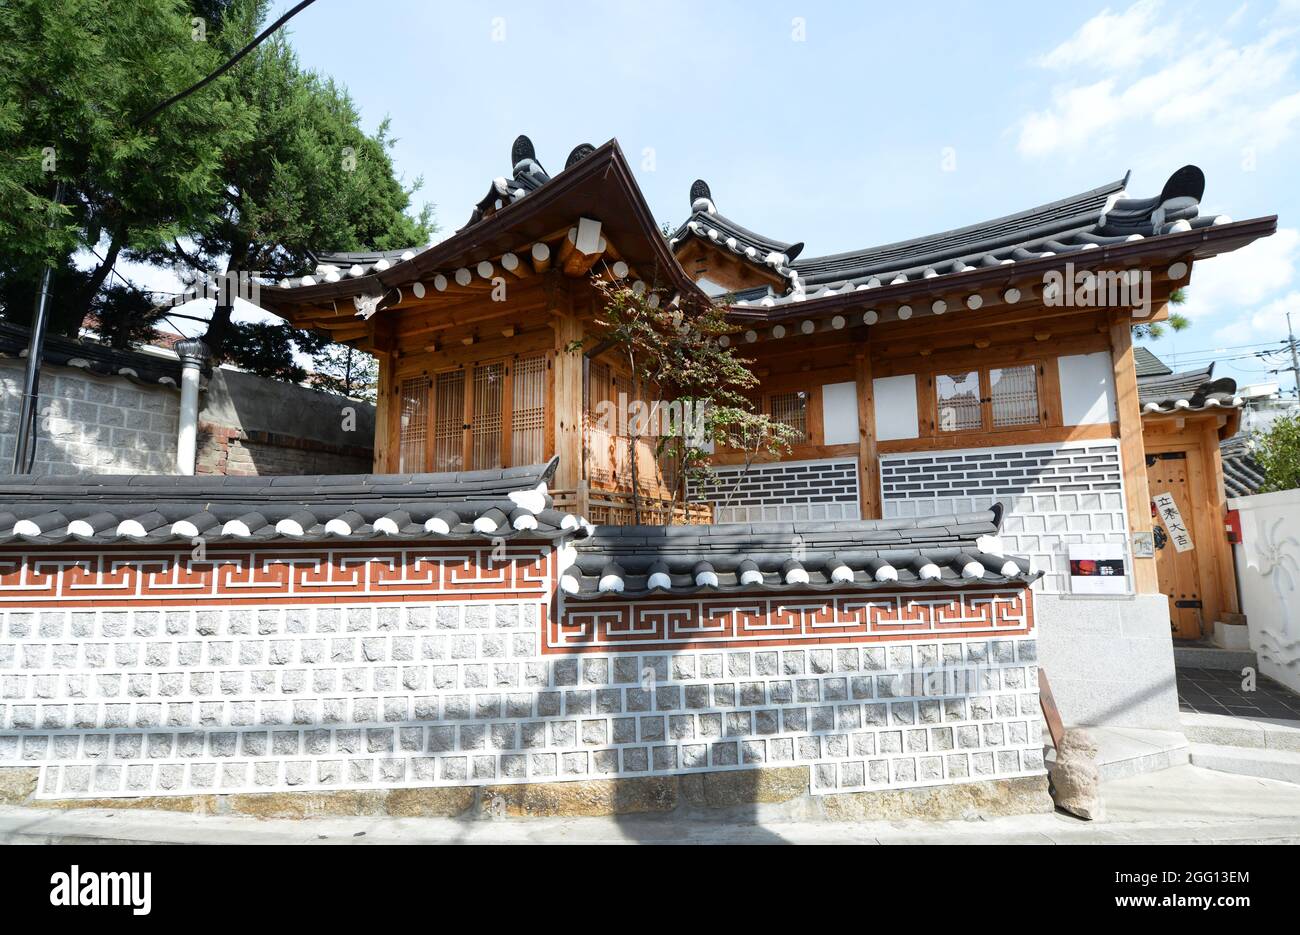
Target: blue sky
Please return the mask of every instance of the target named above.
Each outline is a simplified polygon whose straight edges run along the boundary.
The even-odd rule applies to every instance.
[[[688,188],[696,177],[708,180],[720,212],[771,237],[807,243],[806,255],[836,252],[932,232],[1008,213],[1103,184],[1131,169],[1130,196],[1153,196],[1177,167],[1195,162],[1208,176],[1203,210],[1239,219],[1277,213],[1280,233],[1243,251],[1197,265],[1185,309],[1193,327],[1152,347],[1181,368],[1219,359],[1219,373],[1246,382],[1267,381],[1269,365],[1249,355],[1284,336],[1287,307],[1300,327],[1300,0],[1236,3],[820,3],[816,2],[468,3],[320,0],[291,23],[292,41],[303,62],[347,86],[369,127],[390,116],[398,169],[425,182],[417,198],[435,203],[443,237],[461,225],[494,176],[508,173],[510,143],[521,131],[534,139],[541,163],[557,172],[573,145],[618,138],[658,219],[678,223],[689,213]]]

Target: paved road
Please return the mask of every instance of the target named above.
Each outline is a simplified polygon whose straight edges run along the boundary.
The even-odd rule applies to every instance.
[[[259,843],[263,844],[602,843],[853,843],[876,844],[982,843],[1065,844],[1096,843],[1300,843],[1300,786],[1184,766],[1105,784],[1106,819],[1089,824],[1058,813],[971,821],[837,823],[784,821],[757,825],[679,818],[485,820],[349,818],[294,820],[262,820],[246,817],[204,817],[132,810],[70,810],[0,808],[0,843]]]

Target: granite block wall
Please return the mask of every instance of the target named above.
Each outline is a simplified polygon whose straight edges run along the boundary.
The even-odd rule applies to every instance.
[[[550,599],[506,593],[463,596],[440,593],[379,602],[362,595],[333,602],[121,601],[118,606],[5,606],[0,613],[0,766],[40,767],[39,798],[60,798],[468,785],[644,776],[782,765],[809,765],[813,793],[900,788],[1043,774],[1035,639],[1032,633],[849,642],[819,641],[797,646],[543,653],[542,639]]]

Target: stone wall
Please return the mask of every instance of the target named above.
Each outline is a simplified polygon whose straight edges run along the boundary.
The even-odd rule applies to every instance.
[[[1041,666],[1049,680],[1059,710],[1066,725],[1112,726],[1181,731],[1167,598],[1162,594],[1143,594],[1128,596],[1084,596],[1040,594],[1035,598]]]
[[[42,373],[34,474],[112,473],[117,474],[176,474],[175,455],[180,394],[175,385],[139,385],[122,377],[102,376],[73,367],[46,366]],[[25,360],[0,358],[0,456],[6,473],[12,463],[24,375]]]
[[[1043,776],[1035,639],[1032,633],[922,633],[859,640],[811,639],[801,644],[734,641],[717,646],[547,652],[543,638],[552,615],[556,561],[548,546],[512,546],[506,561],[492,560],[487,547],[271,548],[256,554],[216,551],[197,559],[187,547],[156,555],[58,557],[58,553],[0,554],[0,766],[40,769],[36,798],[46,800],[490,786],[701,775],[782,767],[802,768],[813,795],[900,790]]]
[[[196,473],[286,475],[371,473],[373,457],[374,411],[373,405],[247,374],[218,369],[206,381],[201,404]],[[42,373],[35,474],[111,473],[116,474],[174,474],[179,412],[179,391],[173,382],[149,384],[69,366],[45,365]],[[19,358],[0,359],[0,458],[6,472],[12,461],[25,362]]]
[[[375,423],[373,405],[330,394],[230,370],[217,369],[207,379],[200,412],[196,473],[247,475],[356,474],[372,472]]]

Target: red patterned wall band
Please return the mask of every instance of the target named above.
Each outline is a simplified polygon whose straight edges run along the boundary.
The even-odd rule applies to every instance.
[[[0,606],[127,606],[153,602],[174,606],[210,605],[214,603],[281,604],[301,603],[527,599],[550,600],[555,578],[555,552],[550,547],[533,545],[485,545],[481,547],[380,546],[243,548],[211,547],[200,553],[186,547],[86,551],[60,548],[18,550],[0,549]]]
[[[1032,591],[1022,589],[974,589],[885,593],[872,592],[855,596],[785,595],[744,598],[609,602],[568,606],[548,625],[544,649],[552,653],[583,651],[642,651],[648,649],[726,648],[744,646],[918,640],[946,636],[972,637],[1028,634],[1033,628]]]

